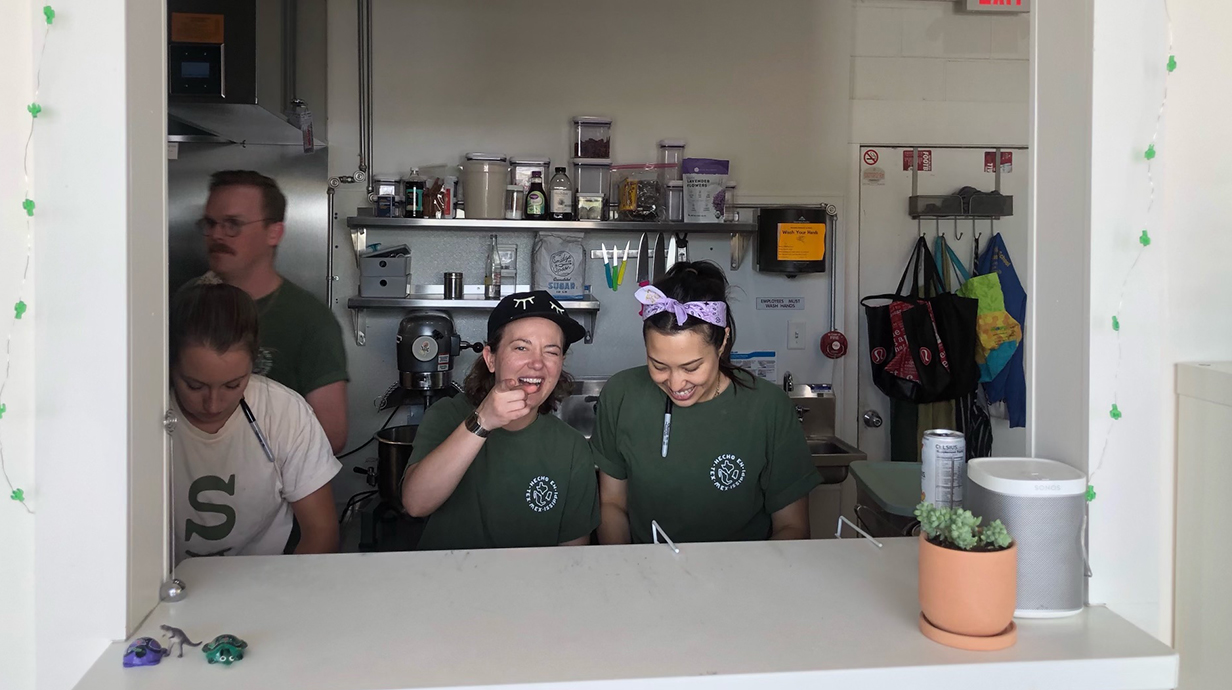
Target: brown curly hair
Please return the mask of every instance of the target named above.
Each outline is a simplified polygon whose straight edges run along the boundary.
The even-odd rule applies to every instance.
[[[463,382],[463,390],[469,402],[477,409],[495,385],[496,379],[494,372],[489,370],[482,356],[477,358]],[[571,394],[573,379],[562,367],[559,379],[551,393],[538,410],[539,414],[549,414],[558,408],[560,403]],[[486,344],[495,353],[499,347],[505,330],[502,326]]]

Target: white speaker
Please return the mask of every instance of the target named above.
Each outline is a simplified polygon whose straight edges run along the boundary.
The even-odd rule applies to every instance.
[[[1083,522],[1087,481],[1084,473],[1060,462],[1027,458],[980,458],[969,461],[963,506],[986,523],[1000,519],[1018,546],[1018,570],[1016,618],[1051,618],[1072,615],[1081,611],[1084,604],[1084,565]]]

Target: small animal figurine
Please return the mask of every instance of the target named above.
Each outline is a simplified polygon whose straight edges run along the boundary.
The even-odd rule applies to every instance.
[[[157,640],[149,637],[142,637],[133,641],[128,647],[123,658],[123,667],[128,668],[142,666],[150,666],[159,664],[163,657],[170,654],[170,650],[163,648]]]
[[[177,658],[183,658],[183,649],[185,645],[193,647],[201,646],[202,642],[192,642],[183,630],[169,625],[160,625],[160,629],[163,630],[163,637],[170,640],[167,650],[168,655],[172,649],[178,642],[179,648],[179,652]]]
[[[244,650],[247,646],[246,642],[230,633],[217,636],[214,640],[202,647],[208,663],[213,664],[218,663],[229,665],[244,658]]]

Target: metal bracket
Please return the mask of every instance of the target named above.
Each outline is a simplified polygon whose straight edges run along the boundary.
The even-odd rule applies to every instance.
[[[575,318],[580,318],[586,332],[583,342],[586,344],[592,344],[594,339],[594,332],[597,326],[597,312],[579,312],[575,314]]]
[[[169,434],[173,433],[178,423],[178,417],[173,410],[167,410],[165,413],[163,424],[165,431]]]
[[[839,516],[835,535],[836,539],[841,539],[842,526],[845,523],[878,548],[882,548],[883,544],[868,533],[853,523],[844,516]]]
[[[659,535],[662,535],[665,542],[673,551],[676,555],[680,553],[679,549],[656,521],[652,520],[651,526],[652,530],[652,536],[655,544],[659,544]]]
[[[352,323],[356,345],[361,347],[366,345],[366,328],[367,322],[365,309],[352,309]]]
[[[367,246],[367,228],[354,228],[351,231],[356,267],[359,268],[360,264],[360,257],[364,252]]]

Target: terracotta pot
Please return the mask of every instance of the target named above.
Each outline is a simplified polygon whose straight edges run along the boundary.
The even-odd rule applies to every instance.
[[[1012,622],[1016,602],[1017,549],[1015,544],[1008,549],[994,552],[969,552],[937,546],[929,542],[921,534],[919,554],[919,596],[922,612],[933,626],[958,635],[984,637],[1002,634]]]

